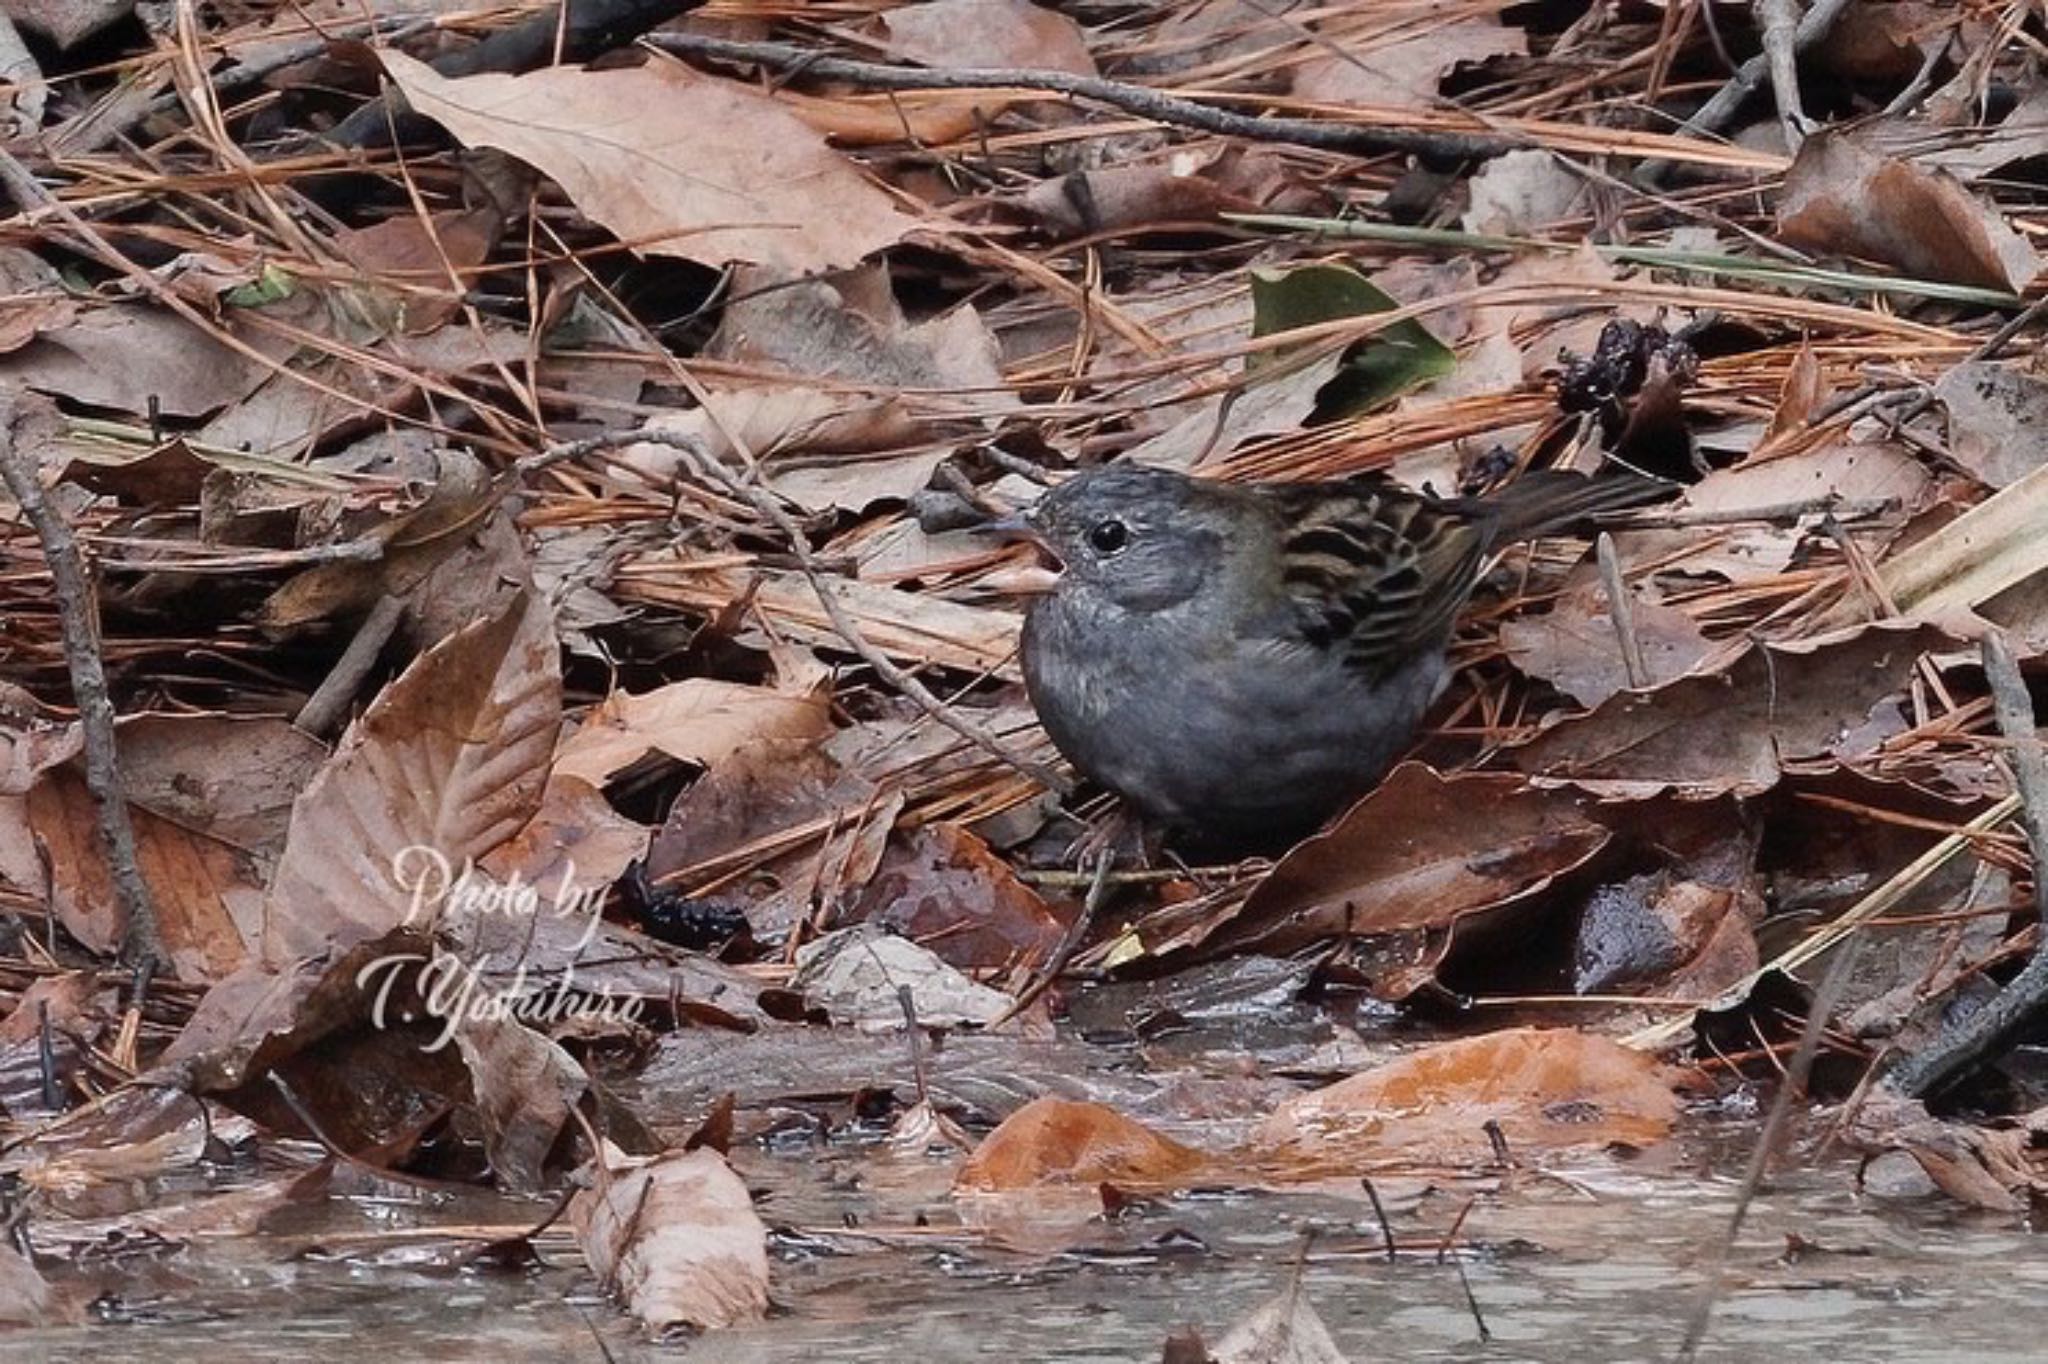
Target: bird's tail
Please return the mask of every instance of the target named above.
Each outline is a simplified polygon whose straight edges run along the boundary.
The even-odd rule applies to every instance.
[[[1492,540],[1497,543],[1526,540],[1557,534],[1575,534],[1587,531],[1594,517],[1666,501],[1684,491],[1681,484],[1617,470],[1594,477],[1562,470],[1535,470],[1525,473],[1495,493],[1482,498],[1460,499],[1466,509],[1486,515],[1492,522]]]

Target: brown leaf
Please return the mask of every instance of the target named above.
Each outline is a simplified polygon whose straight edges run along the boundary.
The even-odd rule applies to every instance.
[[[1859,500],[1895,499],[1900,507],[1899,522],[1932,499],[1935,484],[1924,463],[1894,443],[1829,444],[1798,453],[1715,471],[1687,490],[1683,505],[1688,511],[1740,513],[1764,506],[1829,498]],[[1713,574],[1735,583],[1752,582],[1781,573],[1794,559],[1815,518],[1809,517],[1797,525],[1736,524],[1717,535],[1703,538],[1692,530],[1620,532],[1615,539],[1625,562],[1667,561],[1686,573]]]
[[[1296,1180],[1417,1162],[1465,1167],[1483,1165],[1494,1159],[1485,1124],[1497,1122],[1514,1154],[1614,1143],[1642,1146],[1664,1138],[1679,1110],[1670,1082],[1656,1058],[1604,1038],[1565,1029],[1521,1028],[1437,1044],[1286,1103],[1259,1126],[1240,1154],[1248,1161]]]
[[[690,678],[642,694],[615,692],[606,698],[563,743],[552,768],[556,776],[576,778],[596,787],[653,751],[683,762],[712,768],[756,746],[773,743],[813,742],[832,730],[827,703],[822,697],[799,696],[707,678]]]
[[[82,313],[69,325],[45,329],[32,343],[0,358],[0,383],[43,391],[75,403],[146,416],[152,399],[164,414],[189,418],[202,417],[249,394],[271,374],[270,367],[231,348],[178,316],[140,305],[104,306]]]
[[[1565,792],[1533,790],[1521,779],[1502,774],[1441,775],[1421,763],[1405,763],[1329,828],[1295,847],[1255,886],[1240,912],[1205,950],[1284,952],[1320,938],[1448,926],[1461,917],[1534,894],[1565,872],[1582,865],[1607,843],[1609,832],[1581,811],[1579,799]]]
[[[1797,644],[1751,646],[1724,673],[1688,676],[1649,692],[1617,694],[1588,715],[1565,720],[1507,753],[1521,770],[1609,795],[1639,798],[1669,789],[1695,798],[1726,792],[1753,796],[1777,784],[1786,761],[1854,758],[1859,754],[1837,750],[1879,702],[1902,689],[1917,658],[1952,641],[1932,626],[1880,623]]]
[[[437,860],[449,877],[518,833],[540,801],[560,721],[561,691],[557,650],[547,608],[529,596],[495,619],[478,621],[420,657],[378,697],[344,737],[333,757],[294,804],[290,832],[265,907],[261,953],[271,964],[378,936],[415,916],[413,885],[400,885],[401,858]]]
[[[574,776],[550,776],[536,812],[517,834],[480,861],[482,869],[501,883],[517,880],[542,889],[554,904],[561,905],[581,894],[599,891],[617,881],[630,865],[645,855],[652,831],[618,813],[597,788]]]
[[[1947,412],[1949,421],[1949,453],[1964,467],[1992,488],[2005,488],[2048,463],[2048,383],[2024,370],[1990,362],[1964,361],[1945,371],[1936,382],[1933,391]]]
[[[928,949],[872,925],[863,924],[831,932],[799,948],[790,985],[839,1024],[871,1031],[898,1031],[908,1024],[902,997],[906,990],[920,1027],[986,1026],[1010,1011],[1011,997],[968,978]]]
[[[1820,410],[1829,394],[1826,378],[1816,353],[1810,344],[1803,344],[1789,368],[1764,439],[1764,445],[1781,436],[1803,430]]]
[[[500,491],[478,459],[464,451],[438,448],[432,452],[436,471],[431,491],[420,505],[375,526],[363,536],[382,545],[382,557],[372,564],[340,562],[318,564],[293,576],[265,600],[257,621],[267,631],[284,632],[303,625],[365,610],[384,595],[403,596],[417,588],[442,562],[459,555],[496,512]],[[492,575],[477,574],[472,564],[470,576],[489,588]]]
[[[58,477],[100,495],[113,497],[132,506],[170,508],[196,504],[203,482],[218,466],[193,452],[184,440],[170,440],[137,456],[127,451],[109,452],[96,449],[76,452]]]
[[[2022,1212],[2048,1192],[2048,1142],[2048,1109],[2040,1109],[2013,1120],[1981,1124],[1932,1118],[1920,1103],[1880,1087],[1857,1107],[1850,1135],[1866,1150],[1906,1150],[1941,1190],[1964,1204],[2008,1214]]]
[[[1786,178],[1778,209],[1779,233],[1789,244],[1832,253],[1858,255],[1889,264],[1914,277],[2019,292],[2041,272],[2041,260],[2026,239],[2015,232],[1998,209],[1975,197],[1946,172],[1926,170],[1887,156],[1850,134],[1824,129],[1805,140]]]
[[[1026,1190],[1049,1184],[1093,1185],[1108,1182],[1129,1190],[1166,1187],[1205,1164],[1206,1156],[1160,1135],[1104,1105],[1045,1096],[1032,1101],[1016,1111],[987,1136],[962,1167],[954,1186],[956,1193],[993,1193]]]
[[[767,1308],[769,1276],[765,1227],[754,1209],[746,1186],[714,1150],[670,1151],[646,1163],[628,1162],[613,1153],[598,1174],[597,1187],[577,1193],[569,1205],[570,1223],[593,1271],[649,1331],[660,1332],[681,1325],[713,1330],[762,1320]]]
[[[460,311],[469,273],[482,264],[498,241],[503,219],[494,207],[447,211],[427,215],[391,217],[365,228],[343,228],[336,233],[336,249],[363,275],[363,285],[373,283],[396,291],[396,322],[402,332],[417,335],[435,330]]]
[[[0,1043],[28,1042],[38,1039],[46,1013],[52,1031],[69,1032],[91,1042],[111,1021],[113,993],[111,982],[102,982],[95,971],[83,970],[36,978],[20,995],[4,1021],[0,1021]]]
[[[641,67],[598,70],[556,66],[517,76],[492,73],[451,81],[417,60],[388,49],[381,54],[386,68],[415,110],[441,123],[467,145],[497,148],[527,161],[556,181],[581,210],[636,250],[718,264],[746,261],[804,273],[853,265],[872,252],[901,241],[918,223],[789,111],[741,83],[700,74],[678,63],[658,58]]]
[[[1522,673],[1549,683],[1584,706],[1595,707],[1631,684],[1605,591],[1595,574],[1587,573],[1544,613],[1518,617],[1503,624],[1499,639],[1509,658]],[[1632,604],[1632,627],[1652,686],[1676,679],[1716,650],[1686,612],[1637,595]]]
[[[1313,1309],[1298,1280],[1239,1320],[1215,1347],[1212,1364],[1350,1364],[1346,1356],[1339,1350],[1326,1325]]]
[[[284,838],[292,801],[326,759],[325,746],[281,720],[207,715],[149,715],[124,720],[117,733],[124,787],[128,795],[140,869],[156,905],[160,931],[180,979],[218,980],[238,968],[260,922],[263,891]],[[76,760],[44,773],[29,797],[28,818],[48,851],[55,906],[69,931],[96,950],[113,951],[125,932],[96,829],[95,809]]]
[[[236,970],[245,958],[245,932],[254,928],[261,915],[263,879],[251,861],[232,846],[136,808],[130,808],[137,864],[153,901],[158,927],[177,977],[187,980],[217,980]],[[64,767],[47,775],[29,795],[29,819],[48,855],[52,904],[66,930],[94,951],[110,954],[117,951],[127,932],[97,830],[97,807],[80,773]]]
[[[1441,22],[1429,22],[1411,31],[1394,24],[1392,39],[1378,35],[1342,42],[1342,52],[1321,48],[1296,68],[1291,83],[1296,98],[1332,105],[1435,109],[1439,104],[1439,82],[1459,64],[1479,63],[1497,56],[1527,56],[1528,40],[1525,30],[1504,26],[1497,11]],[[1382,28],[1384,22],[1362,11],[1354,11],[1360,20]],[[1340,36],[1331,31],[1342,19],[1324,22],[1323,33],[1334,40]]]
[[[955,824],[927,824],[894,840],[846,920],[876,923],[931,947],[945,962],[965,970],[1009,968],[1046,962],[1065,930],[1043,900],[978,838]]]
[[[41,1325],[50,1314],[52,1302],[51,1288],[30,1260],[10,1246],[0,1249],[0,1323],[16,1325]]]
[[[880,17],[888,51],[926,66],[941,68],[1022,68],[1061,71],[1089,77],[1098,71],[1080,26],[1067,16],[1022,0],[933,0],[929,3],[894,8]]]
[[[509,1017],[461,1018],[452,1035],[468,1070],[495,1184],[508,1192],[531,1193],[546,1187],[546,1160],[565,1130],[573,1126],[573,1109],[590,1086],[586,1072],[556,1043]]]

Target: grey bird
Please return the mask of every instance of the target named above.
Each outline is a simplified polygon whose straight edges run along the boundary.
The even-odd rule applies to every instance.
[[[1029,694],[1055,746],[1077,769],[1164,825],[1209,843],[1258,846],[1304,834],[1368,790],[1403,751],[1447,676],[1446,652],[1456,619],[1494,547],[1583,526],[1589,517],[1667,498],[1677,486],[1629,474],[1595,479],[1552,470],[1525,474],[1491,497],[1439,498],[1374,475],[1310,484],[1230,484],[1137,465],[1109,465],[1066,480],[1024,512],[1015,525],[1061,562],[1058,581],[1028,607],[1021,658]]]

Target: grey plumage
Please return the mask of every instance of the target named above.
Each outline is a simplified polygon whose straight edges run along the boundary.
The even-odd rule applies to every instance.
[[[1490,499],[1436,499],[1374,476],[1324,483],[1234,485],[1136,466],[1108,466],[1062,483],[1025,515],[1032,532],[1064,565],[1057,588],[1032,603],[1023,631],[1023,661],[1028,690],[1054,744],[1078,769],[1171,826],[1237,843],[1301,834],[1370,787],[1401,752],[1445,679],[1445,646],[1490,549],[1506,541],[1557,532],[1593,514],[1658,500],[1674,489],[1647,479],[1592,480],[1560,473],[1529,474]]]

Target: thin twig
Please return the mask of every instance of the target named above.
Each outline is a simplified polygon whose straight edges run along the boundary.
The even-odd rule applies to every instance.
[[[386,594],[378,599],[326,677],[294,718],[294,725],[307,733],[324,738],[334,730],[402,619],[405,607],[404,599]]]
[[[1085,941],[1107,893],[1112,850],[1105,846],[1098,855],[1092,883],[1081,908],[1042,968],[1006,1009],[986,1026],[990,1030],[1010,1020],[1032,1004],[1058,979]]]
[[[518,463],[514,473],[524,476],[601,451],[645,443],[676,450],[695,474],[747,503],[783,535],[837,636],[886,683],[903,694],[935,721],[1063,799],[1072,792],[1072,783],[1050,768],[1018,752],[991,733],[963,717],[867,640],[826,583],[826,576],[810,546],[805,532],[768,491],[748,483],[706,455],[698,441],[682,433],[651,430],[614,432],[546,449]]]
[[[1686,528],[1754,523],[1794,523],[1810,515],[1830,514],[1838,520],[1850,520],[1896,512],[1901,504],[1898,498],[1845,499],[1830,494],[1817,497],[1745,508],[1721,509],[1706,508],[1661,512],[1623,513],[1601,518],[1599,523],[1617,531]]]
[[[1860,938],[1850,938],[1829,967],[1811,1003],[1797,1050],[1785,1071],[1750,1160],[1728,1224],[1708,1261],[1706,1287],[1691,1319],[1679,1353],[1680,1361],[1693,1361],[1707,1333],[1720,1294],[1726,1263],[1737,1241],[1749,1209],[1776,1152],[1794,1100],[1803,1096],[1827,1023],[1847,985],[1862,943]]]
[[[1747,101],[1771,75],[1771,57],[1761,53],[1747,61],[1728,82],[1676,131],[1682,137],[1723,131]],[[1849,8],[1850,0],[1818,0],[1798,23],[1791,42],[1795,54],[1804,53],[1824,39],[1840,16]],[[1674,164],[1667,159],[1645,163],[1638,176],[1644,183],[1655,184],[1667,176]]]
[[[86,784],[97,806],[99,834],[108,865],[116,902],[127,927],[122,952],[128,960],[167,963],[154,906],[139,867],[135,836],[120,776],[115,735],[115,714],[101,657],[95,597],[70,525],[44,498],[36,458],[15,444],[16,397],[0,392],[0,474],[41,543],[59,613],[66,658],[83,737]]]
[[[1885,1078],[1888,1087],[1914,1098],[1928,1097],[1956,1082],[1977,1067],[2006,1053],[2018,1035],[2048,1007],[2048,931],[2040,931],[2032,958],[2017,976],[1963,1022],[1945,1030],[1928,1049],[1902,1062]],[[2021,802],[2021,819],[2033,851],[2036,906],[2039,923],[2048,926],[2048,869],[2044,869],[2044,852],[2048,852],[2048,759],[2044,754],[2029,693],[2004,633],[1994,628],[1982,640],[1982,656],[1999,726],[2010,752],[2014,784]]]
[[[1806,134],[1807,120],[1802,106],[1797,76],[1797,33],[1802,15],[1797,0],[1759,0],[1756,7],[1761,24],[1761,45],[1768,64],[1771,85],[1787,147],[1796,153]]]
[[[1157,122],[1211,133],[1357,155],[1396,153],[1455,159],[1488,157],[1529,145],[1528,139],[1497,133],[1440,133],[1408,128],[1343,124],[1319,120],[1242,115],[1128,83],[1052,70],[1027,68],[935,69],[898,66],[827,56],[794,44],[733,41],[666,31],[643,38],[643,43],[677,56],[749,64],[884,90],[999,89],[1041,90],[1096,101]]]

